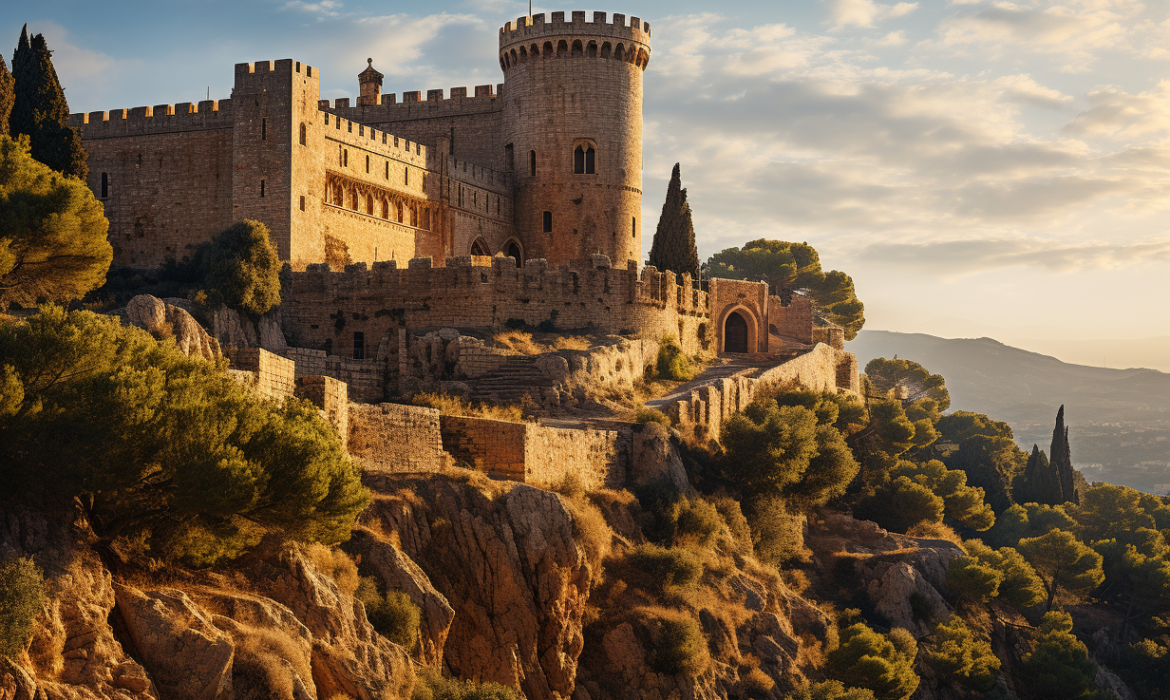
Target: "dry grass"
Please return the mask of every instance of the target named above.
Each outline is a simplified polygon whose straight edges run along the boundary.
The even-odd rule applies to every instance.
[[[305,553],[320,571],[333,579],[344,594],[351,595],[356,591],[359,583],[358,569],[352,559],[344,552],[338,549],[330,548],[318,543],[314,543],[305,547]]]
[[[587,350],[594,345],[594,340],[586,336],[572,336],[552,334],[539,334],[535,336],[530,332],[512,330],[493,334],[491,341],[497,347],[524,355],[533,355],[562,350]]]
[[[958,536],[952,528],[940,522],[922,522],[910,528],[906,534],[912,537],[950,541],[958,546],[963,547],[962,539]]]
[[[601,564],[610,553],[615,533],[609,526],[600,508],[589,499],[584,483],[576,473],[569,473],[551,489],[564,497],[564,501],[573,518],[573,528],[575,536],[585,552],[587,560],[597,574],[599,580],[603,570]]]
[[[232,679],[238,696],[249,697],[252,693],[270,695],[274,697],[294,697],[294,673],[307,685],[312,680],[311,661],[307,645],[276,629],[239,625],[233,637],[236,644]]]
[[[449,415],[491,419],[518,423],[526,420],[525,414],[521,406],[488,404],[471,402],[461,397],[438,393],[422,393],[414,396],[413,404],[438,409],[441,414]]]

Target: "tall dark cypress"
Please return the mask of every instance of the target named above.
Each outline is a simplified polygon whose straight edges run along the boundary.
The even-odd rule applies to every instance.
[[[9,119],[12,109],[15,96],[14,92],[15,86],[15,81],[12,75],[8,70],[7,66],[2,56],[0,56],[0,135],[7,135],[9,132]]]
[[[1049,461],[1044,452],[1039,450],[1035,444],[1024,471],[1015,485],[1013,492],[1013,500],[1018,504],[1033,503],[1057,505],[1065,502],[1064,493],[1059,474],[1054,466]]]
[[[86,156],[78,130],[69,126],[69,108],[51,59],[51,53],[42,34],[38,34],[29,39],[26,26],[22,32],[13,60],[13,73],[15,80],[15,98],[9,123],[12,135],[27,134],[31,140],[31,154],[35,159],[64,174],[84,179],[88,173]]]
[[[648,262],[660,270],[669,270],[680,275],[688,272],[693,278],[698,278],[699,262],[690,208],[687,199],[687,190],[681,187],[680,165],[676,163],[673,170],[662,212],[653,241]]]
[[[1065,502],[1079,503],[1079,495],[1076,491],[1071,458],[1071,452],[1068,439],[1068,431],[1064,419],[1064,406],[1062,405],[1058,412],[1050,451],[1051,455],[1051,462],[1059,477],[1063,498]]]

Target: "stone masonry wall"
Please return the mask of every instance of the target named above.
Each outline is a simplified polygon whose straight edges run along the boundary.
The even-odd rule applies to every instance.
[[[526,470],[526,424],[487,419],[446,415],[441,417],[442,446],[454,458],[479,471],[516,481],[524,481]]]
[[[396,404],[371,405],[350,403],[348,450],[366,472],[433,472],[445,465],[448,459],[444,452],[440,429],[440,415],[437,409]]]
[[[248,373],[250,386],[259,394],[271,398],[282,399],[295,395],[295,377],[296,369],[293,361],[260,348],[241,348],[229,347],[226,351],[232,369]]]
[[[320,376],[305,376],[297,379],[296,397],[308,400],[318,407],[326,419],[334,428],[340,437],[343,445],[348,443],[349,406],[347,384],[330,377]]]

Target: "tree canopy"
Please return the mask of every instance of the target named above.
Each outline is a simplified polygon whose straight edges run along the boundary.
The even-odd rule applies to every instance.
[[[772,294],[783,297],[795,290],[807,290],[817,308],[830,320],[843,328],[846,340],[852,340],[864,324],[864,304],[857,298],[852,278],[840,271],[822,272],[819,256],[814,248],[805,243],[795,243],[762,239],[747,242],[742,248],[728,248],[709,258],[709,276],[714,277],[762,281],[768,283]]]
[[[695,279],[699,275],[699,261],[690,207],[687,198],[687,190],[681,187],[680,164],[675,163],[666,196],[649,255],[649,263],[662,271],[668,270],[680,275],[688,273]]]
[[[903,359],[874,358],[865,366],[865,374],[874,395],[879,398],[900,400],[906,406],[925,399],[934,400],[939,411],[945,411],[950,405],[950,397],[944,379],[941,375],[931,373],[919,363]]]
[[[1057,592],[1062,589],[1072,592],[1084,591],[1099,585],[1104,579],[1101,555],[1076,539],[1073,534],[1062,530],[1053,530],[1044,535],[1019,541],[1017,549],[1040,576],[1047,593],[1047,610],[1051,610]]]
[[[244,311],[255,316],[262,315],[280,303],[280,270],[282,266],[276,249],[270,239],[267,226],[256,220],[244,220],[233,225],[202,246],[196,254],[196,264],[206,285],[210,301]]]
[[[15,80],[14,100],[8,127],[12,135],[24,134],[31,138],[31,156],[58,172],[84,181],[88,173],[87,159],[78,130],[69,126],[69,107],[51,59],[51,53],[42,34],[38,34],[29,39],[26,26],[22,30],[18,45],[13,57],[13,76]]]
[[[237,555],[272,530],[300,540],[336,543],[344,539],[369,497],[339,438],[311,404],[291,398],[279,404],[250,394],[219,367],[200,358],[185,358],[170,341],[161,343],[137,328],[122,327],[116,318],[46,306],[27,321],[0,326],[0,347],[5,385],[17,383],[19,401],[7,402],[0,418],[0,475],[9,490],[40,489],[87,502],[96,533],[106,538],[141,538],[155,557],[205,565]]]
[[[1040,625],[1040,633],[1033,650],[1024,660],[1023,665],[1035,697],[1047,700],[1106,700],[1114,695],[1097,689],[1095,682],[1097,667],[1089,657],[1087,647],[1072,634],[1072,619],[1067,613],[1047,612]]]
[[[106,237],[108,226],[102,206],[83,182],[62,175],[32,157],[26,136],[17,141],[7,136],[0,136],[0,310],[14,303],[30,306],[41,300],[66,301],[78,298],[102,284],[112,259],[112,249]]]
[[[917,651],[917,645],[913,637],[904,629],[897,628],[886,636],[861,623],[856,623],[841,631],[839,646],[828,654],[826,672],[830,678],[841,682],[846,686],[870,689],[878,700],[904,700],[913,694],[919,683],[919,677],[915,674],[913,666]]]
[[[9,71],[7,65],[1,55],[0,58],[0,136],[9,134],[9,120],[15,98],[15,79]]]
[[[953,616],[950,620],[940,623],[934,630],[933,643],[927,658],[930,665],[943,677],[978,692],[985,692],[993,687],[998,676],[1001,664],[993,652],[989,642],[978,638],[959,616]]]

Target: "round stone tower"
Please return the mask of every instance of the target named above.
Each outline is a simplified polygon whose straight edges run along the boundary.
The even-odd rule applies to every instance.
[[[617,13],[609,23],[604,12],[593,13],[593,22],[586,22],[585,12],[573,11],[571,23],[565,21],[563,12],[553,12],[548,23],[542,13],[507,24],[500,30],[499,57],[504,74],[503,121],[506,165],[513,171],[516,230],[523,246],[523,258],[546,258],[552,266],[586,258],[597,253],[608,255],[616,268],[641,258],[642,117],[643,74],[650,56],[650,25]]]

